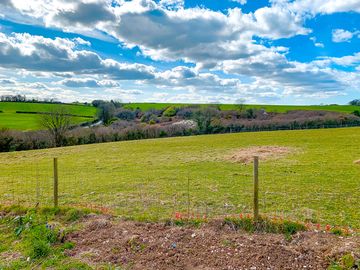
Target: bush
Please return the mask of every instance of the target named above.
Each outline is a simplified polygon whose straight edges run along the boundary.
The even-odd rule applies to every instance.
[[[179,109],[174,106],[171,106],[169,107],[164,111],[162,115],[167,117],[171,117],[175,116],[178,110]]]
[[[359,110],[355,110],[352,114],[356,116],[360,117],[360,111]]]
[[[116,113],[116,117],[122,120],[128,120],[126,121],[134,120],[136,117],[136,112],[131,110],[126,109],[122,109],[120,110]]]

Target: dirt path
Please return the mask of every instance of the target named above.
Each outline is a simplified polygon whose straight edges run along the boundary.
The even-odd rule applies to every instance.
[[[95,266],[104,263],[110,263],[120,266],[129,266],[124,269],[195,269],[199,270],[222,269],[326,269],[332,260],[350,252],[359,257],[360,245],[360,239],[355,237],[345,238],[323,233],[307,232],[294,235],[292,240],[286,241],[284,235],[268,234],[249,234],[235,231],[219,222],[214,222],[204,225],[200,228],[195,228],[168,226],[161,224],[152,224],[113,220],[109,217],[89,217],[84,229],[68,236],[69,240],[75,243],[75,248],[67,254]]]

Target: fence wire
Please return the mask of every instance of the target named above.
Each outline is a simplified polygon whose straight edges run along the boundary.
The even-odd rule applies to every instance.
[[[214,168],[206,170],[198,164],[179,164],[178,168],[155,165],[153,169],[143,169],[141,165],[128,167],[124,164],[114,165],[98,160],[63,160],[59,157],[59,206],[90,208],[132,218],[162,220],[175,217],[176,215],[211,218],[251,214],[253,210],[253,164],[236,164],[230,163],[222,166],[213,164]],[[319,153],[319,161],[306,163],[302,161],[282,160],[260,161],[259,176],[260,183],[259,196],[260,215],[285,218],[298,221],[345,226],[360,228],[360,182],[357,177],[358,173],[352,164],[337,163],[329,171],[329,165],[321,162]],[[31,207],[53,207],[53,164],[51,158],[44,158],[23,168],[21,161],[9,170],[0,170],[0,205],[21,205]],[[339,170],[345,174],[339,179]]]

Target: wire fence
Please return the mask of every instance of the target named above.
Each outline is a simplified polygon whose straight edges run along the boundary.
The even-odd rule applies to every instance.
[[[152,220],[162,220],[179,216],[209,218],[223,217],[230,215],[235,216],[252,214],[254,205],[254,176],[253,163],[233,165],[230,172],[227,167],[222,167],[217,170],[207,171],[195,166],[189,169],[189,165],[180,164],[176,170],[165,165],[160,172],[155,165],[153,170],[143,170],[140,165],[125,170],[123,165],[116,167],[94,160],[91,167],[82,165],[82,161],[70,163],[59,158],[58,163],[58,206],[88,208],[130,218]],[[327,164],[318,161],[314,167],[313,161],[306,164],[297,162],[267,161],[263,163],[260,158],[259,177],[259,210],[261,215],[284,218],[298,221],[360,228],[360,182],[348,164],[339,164],[330,171]],[[54,207],[54,167],[52,159],[44,159],[24,168],[19,164],[18,169],[4,170],[0,172],[0,205],[20,205],[30,207]],[[344,172],[343,178],[338,178],[338,171],[341,167]]]

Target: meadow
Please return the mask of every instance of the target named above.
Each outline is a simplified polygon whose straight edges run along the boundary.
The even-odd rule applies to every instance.
[[[264,109],[268,112],[273,112],[284,113],[288,111],[297,110],[319,110],[332,111],[346,113],[351,113],[355,111],[355,110],[359,110],[359,106],[343,105],[272,105],[248,104],[243,106],[244,109],[252,108],[257,109]],[[130,103],[125,105],[125,107],[133,109],[139,108],[142,110],[156,109],[161,110],[166,108],[172,105],[178,107],[184,106],[188,106],[190,104],[173,103],[175,104],[163,103]],[[219,104],[220,110],[238,110],[240,105],[232,104]],[[203,104],[200,106],[209,106]]]
[[[78,124],[92,120],[94,120],[90,117],[95,117],[97,109],[92,106],[87,106],[79,104],[57,104],[21,102],[0,102],[0,128],[7,128],[17,130],[37,130],[41,128],[40,121],[41,114],[29,113],[16,113],[17,111],[26,112],[36,112],[38,113],[49,112],[55,108],[64,107],[69,113],[73,115],[72,120],[73,124]],[[250,108],[259,109],[264,109],[269,112],[273,112],[284,113],[293,110],[322,110],[346,113],[351,113],[360,108],[358,106],[342,105],[326,105],[302,106],[280,105],[244,105],[244,109]],[[149,103],[130,103],[125,104],[125,108],[135,109],[139,108],[143,111],[151,109],[163,110],[172,105],[178,107],[190,105],[188,104]],[[221,110],[238,110],[240,105],[231,104],[219,104]],[[209,106],[204,104],[203,104],[200,106]]]
[[[52,158],[59,157],[59,204],[65,206],[86,207],[104,209],[114,214],[141,220],[162,220],[173,217],[177,213],[213,217],[251,213],[252,205],[252,165],[232,161],[230,157],[241,149],[257,146],[269,146],[286,147],[290,150],[288,154],[260,161],[260,212],[265,215],[289,218],[293,220],[360,228],[360,165],[353,161],[360,160],[360,127],[339,129],[302,130],[194,136],[97,144],[31,151],[4,153],[0,153],[0,203],[18,204],[34,206],[38,203],[43,206],[52,205]]]
[[[77,115],[71,118],[73,123],[76,124],[93,120],[91,117],[94,117],[96,112],[96,108],[89,106],[80,105],[64,104],[57,104],[35,103],[11,102],[0,102],[0,111],[2,111],[0,114],[0,128],[6,128],[18,130],[33,130],[40,129],[40,122],[41,114],[23,113],[16,113],[16,111],[27,112],[32,112],[43,113],[49,112],[55,108],[64,107],[70,114]]]

